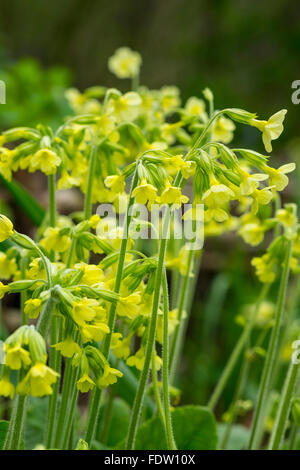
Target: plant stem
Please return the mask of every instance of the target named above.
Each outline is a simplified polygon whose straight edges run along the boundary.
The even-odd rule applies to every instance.
[[[55,435],[54,445],[55,449],[59,449],[61,442],[62,438],[62,434],[64,427],[66,411],[67,411],[69,397],[71,384],[71,376],[72,370],[71,359],[67,359],[66,364],[63,380],[63,384],[61,396],[61,402],[58,415],[56,428]]]
[[[157,406],[157,410],[163,426],[165,427],[165,419],[162,404],[160,393],[158,385],[157,376],[156,365],[155,361],[156,355],[156,351],[154,350],[152,355],[151,366],[152,383],[155,399]]]
[[[5,440],[4,449],[6,450],[10,449],[17,450],[19,449],[23,433],[24,426],[24,422],[28,400],[28,396],[17,395],[7,433],[6,442]],[[43,308],[39,321],[37,325],[37,330],[45,340],[46,339],[48,332],[51,319],[52,311],[55,304],[55,299],[50,295],[49,299],[48,299]]]
[[[56,223],[56,174],[52,174],[48,176],[48,184],[49,204],[49,226],[54,227],[55,227]]]
[[[245,327],[237,343],[228,360],[220,378],[209,401],[207,406],[211,409],[213,409],[217,403],[224,389],[231,374],[244,347],[250,335],[255,322],[260,305],[263,300],[264,299],[269,288],[269,284],[264,284],[262,288],[261,292],[256,305],[255,310],[252,315]]]
[[[53,387],[53,392],[49,399],[47,427],[46,446],[47,450],[52,448],[54,437],[54,431],[57,414],[57,405],[59,390],[60,381],[58,379]],[[52,321],[51,330],[51,345],[55,344],[61,340],[60,336],[61,326],[60,318],[54,317]],[[50,367],[56,371],[56,372],[60,373],[61,369],[61,355],[60,351],[54,350],[50,356]]]
[[[140,416],[143,404],[150,366],[155,340],[157,318],[162,282],[165,257],[167,242],[167,234],[169,229],[170,217],[170,209],[168,206],[164,217],[162,234],[160,242],[157,266],[156,271],[154,293],[151,318],[149,328],[148,337],[145,354],[145,360],[143,369],[141,373],[130,419],[129,428],[126,443],[126,449],[130,451],[134,449],[136,435]]]
[[[90,218],[92,214],[92,197],[93,181],[95,169],[96,158],[98,149],[96,145],[93,145],[92,147],[89,164],[88,175],[87,186],[84,205],[84,217],[86,220]]]
[[[170,405],[169,388],[169,330],[168,326],[169,320],[169,313],[168,290],[167,277],[165,271],[163,279],[163,353],[162,376],[163,396],[163,400],[166,432],[167,442],[168,449],[177,450],[177,447],[174,438],[173,430],[172,425]]]
[[[292,426],[291,434],[290,435],[289,446],[289,450],[294,450],[296,442],[297,442],[298,429],[299,427],[298,425],[294,423]]]
[[[170,370],[171,378],[175,376],[178,360],[180,344],[180,332],[183,327],[183,317],[182,319],[187,294],[187,290],[188,282],[190,278],[193,265],[195,251],[189,250],[186,271],[181,285],[177,317],[178,322],[175,329],[172,339],[170,353]]]
[[[283,439],[286,428],[287,421],[290,411],[293,393],[295,389],[299,368],[299,364],[291,362],[288,371],[284,385],[274,426],[272,432],[269,445],[269,450],[279,450]]]
[[[270,382],[275,363],[276,351],[279,338],[281,323],[285,304],[286,292],[290,269],[290,261],[292,249],[292,240],[287,240],[287,244],[285,254],[284,265],[281,277],[280,285],[276,307],[275,314],[275,322],[272,331],[261,380],[258,401],[254,416],[249,445],[249,449],[255,449],[256,445],[256,440],[260,433],[260,429],[262,425],[262,421],[263,411],[267,396],[268,395]]]
[[[78,367],[77,370],[72,370],[71,374],[70,387],[70,392],[67,411],[65,418],[65,425],[62,434],[62,450],[67,449],[70,439],[71,431],[73,426],[74,418],[78,396],[79,392],[77,388],[76,383],[80,375],[80,370]]]
[[[114,290],[115,294],[120,292],[121,283],[127,248],[128,236],[129,228],[131,220],[131,209],[134,203],[134,199],[132,196],[132,192],[136,186],[138,181],[138,177],[137,166],[132,181],[128,205],[124,222],[123,236],[121,244],[119,258],[117,268]],[[99,417],[100,408],[101,390],[95,387],[92,392],[89,407],[87,430],[85,439],[89,446],[90,446],[95,433]],[[111,304],[108,321],[108,324],[110,331],[106,336],[103,348],[103,356],[107,359],[109,354],[111,339],[114,328],[116,316],[117,303],[115,302]]]

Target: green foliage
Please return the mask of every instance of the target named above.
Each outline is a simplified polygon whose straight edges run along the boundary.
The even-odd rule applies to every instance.
[[[8,427],[9,422],[5,420],[0,420],[0,449],[2,449],[4,444]]]
[[[206,408],[199,406],[183,406],[175,409],[172,413],[172,418],[175,441],[179,450],[214,450],[217,446],[217,438],[216,425],[212,412]],[[136,445],[136,450],[162,450],[167,449],[164,431],[159,417],[154,417],[147,421],[139,428],[137,436]]]

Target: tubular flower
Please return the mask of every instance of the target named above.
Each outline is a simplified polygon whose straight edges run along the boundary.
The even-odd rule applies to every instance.
[[[49,227],[45,231],[43,239],[41,240],[40,245],[46,249],[49,253],[52,249],[60,253],[65,251],[69,248],[70,242],[70,238],[66,235],[62,235],[59,228]]]
[[[103,281],[104,279],[104,275],[102,269],[95,265],[83,263],[77,263],[75,266],[76,269],[78,269],[82,270],[84,274],[83,275],[81,282],[84,284],[91,286],[99,283]]]
[[[12,345],[5,343],[3,349],[4,347],[5,355],[5,364],[13,370],[19,370],[22,366],[26,367],[31,364],[31,360],[29,352],[23,348],[18,344]]]
[[[0,281],[0,299],[2,299],[4,297],[5,293],[9,291],[9,286],[5,285]]]
[[[253,126],[257,127],[262,133],[262,137],[265,148],[267,152],[272,152],[272,146],[271,141],[277,139],[281,134],[284,128],[283,123],[287,111],[288,110],[284,109],[279,111],[273,115],[266,121],[262,120],[252,119],[250,123]]]
[[[137,117],[138,113],[138,107],[141,103],[141,99],[137,92],[128,92],[123,95],[110,100],[108,108],[109,112],[113,113],[119,121],[125,120],[132,121]]]
[[[135,318],[138,314],[140,309],[139,305],[141,301],[141,296],[137,293],[133,293],[126,297],[121,297],[118,302],[117,307],[117,314],[120,316],[126,316],[131,319]]]
[[[109,70],[113,73],[119,78],[132,78],[139,74],[140,67],[142,63],[142,59],[139,53],[134,51],[127,47],[122,47],[117,49],[112,57],[109,58],[108,65]]]
[[[256,257],[252,259],[251,264],[255,267],[256,271],[256,274],[261,282],[264,283],[273,283],[276,277],[276,272],[274,271],[275,265],[276,264],[274,259],[267,253],[260,257]]]
[[[93,389],[95,385],[95,382],[91,379],[87,373],[84,373],[81,378],[77,381],[77,387],[79,391],[83,393],[87,393],[88,391]]]
[[[0,253],[0,278],[7,280],[9,279],[17,272],[18,268],[16,261],[14,258],[9,258],[5,253],[1,252]]]
[[[64,340],[60,342],[53,345],[51,346],[62,353],[61,354],[65,357],[71,358],[74,354],[78,353],[78,355],[81,351],[80,346],[70,337],[72,336],[67,336]]]
[[[235,124],[229,119],[224,117],[224,116],[220,116],[222,117],[218,118],[214,126],[212,134],[212,140],[222,142],[226,144],[231,142],[233,138],[233,133],[235,129]]]
[[[130,354],[130,345],[132,337],[133,336],[129,335],[125,338],[121,340],[122,336],[120,333],[114,333],[114,334],[111,347],[113,351],[115,356],[118,358],[122,358],[127,359]]]
[[[289,180],[287,176],[285,175],[295,170],[296,166],[295,163],[289,163],[291,164],[286,164],[281,166],[277,169],[272,168],[267,166],[267,164],[264,168],[264,171],[269,175],[270,179],[270,186],[274,186],[277,191],[282,191],[288,184]]]
[[[79,326],[85,326],[87,321],[91,321],[95,318],[96,314],[95,308],[98,306],[98,302],[94,299],[83,298],[74,302],[72,312],[74,320]]]
[[[4,375],[0,380],[0,396],[8,397],[11,399],[13,399],[15,393],[15,389],[14,385],[10,382],[9,378]]]
[[[2,242],[9,238],[12,235],[13,231],[13,225],[11,221],[4,215],[2,214],[0,214],[0,242]]]
[[[97,386],[100,388],[105,388],[117,382],[117,379],[123,376],[122,372],[116,369],[110,367],[109,364],[105,364],[103,372],[103,375],[97,379]]]
[[[164,204],[172,204],[180,206],[182,204],[184,204],[188,202],[189,198],[181,193],[181,189],[180,188],[169,185],[168,184],[158,199],[159,203]]]
[[[238,232],[245,242],[253,246],[255,246],[259,244],[263,241],[266,228],[261,225],[253,223],[249,223],[242,226]]]
[[[59,376],[59,374],[42,362],[38,362],[32,366],[28,372],[25,377],[17,386],[16,392],[21,395],[26,395],[30,394],[36,397],[41,397],[47,395],[51,395],[53,392],[51,385],[54,384]]]
[[[36,299],[28,299],[25,303],[24,312],[28,317],[29,318],[33,319],[38,317],[42,309],[42,301],[38,298],[34,298]]]
[[[80,329],[83,342],[85,343],[90,341],[93,340],[98,342],[102,340],[104,336],[110,332],[110,330],[107,324],[102,322],[95,322],[92,324],[86,324]]]
[[[104,181],[106,186],[115,194],[119,194],[124,192],[125,188],[125,179],[123,175],[110,175],[112,176],[107,176]]]
[[[34,154],[30,161],[30,169],[33,171],[40,170],[47,175],[50,175],[55,173],[57,169],[61,162],[61,160],[56,153],[49,149],[45,148],[40,150]]]
[[[147,183],[146,179],[144,177],[140,182],[140,184],[133,190],[132,195],[135,199],[138,204],[146,204],[148,201],[150,205],[156,200],[157,196],[157,189],[152,185]]]

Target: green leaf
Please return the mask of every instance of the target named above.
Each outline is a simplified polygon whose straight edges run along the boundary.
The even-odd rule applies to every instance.
[[[7,182],[0,174],[0,181],[5,187],[12,195],[18,204],[24,211],[36,226],[40,226],[45,216],[45,211],[37,202],[34,198],[25,188],[15,181]]]
[[[215,450],[217,446],[217,438],[216,423],[212,412],[207,408],[199,406],[183,406],[175,409],[172,413],[172,419],[174,435],[177,446],[179,450]],[[159,417],[154,417],[144,423],[138,430],[135,449],[137,450],[166,450],[167,446],[164,431]]]
[[[110,428],[108,433],[107,446],[111,447],[115,446],[119,442],[126,437],[128,429],[130,416],[130,408],[128,404],[123,400],[119,398],[116,398],[113,403],[112,415],[110,424]]]
[[[8,429],[9,422],[5,420],[0,420],[0,449],[2,449],[4,445],[5,440],[7,431]]]
[[[48,402],[48,397],[40,398],[30,397],[30,401],[28,406],[26,419],[25,424],[25,449],[28,450],[34,449],[36,445],[42,444],[44,440],[44,435],[46,422]]]
[[[226,448],[228,450],[242,450],[248,444],[250,436],[250,430],[240,424],[236,424],[232,426],[231,432]],[[221,444],[227,425],[223,423],[219,424],[218,425],[219,444],[220,442]]]

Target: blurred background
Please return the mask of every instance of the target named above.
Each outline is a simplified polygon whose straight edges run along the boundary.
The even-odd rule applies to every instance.
[[[300,21],[300,4],[291,0],[217,0],[162,1],[158,0],[137,1],[73,0],[38,0],[3,0],[0,4],[0,79],[6,82],[7,104],[0,106],[0,129],[12,126],[34,125],[40,122],[57,127],[68,110],[63,90],[73,85],[81,90],[94,85],[113,86],[123,90],[130,84],[119,80],[108,72],[107,60],[119,46],[128,46],[140,52],[143,58],[141,82],[151,88],[174,84],[180,87],[183,99],[192,96],[199,96],[206,85],[214,91],[216,108],[240,107],[259,114],[264,119],[282,108],[288,109],[284,132],[279,140],[274,143],[273,166],[299,160],[299,106],[292,104],[292,81],[299,79]],[[243,241],[230,237],[209,240],[203,262],[178,385],[183,391],[183,402],[203,404],[207,399],[241,330],[235,319],[246,305],[256,300],[258,285],[250,264],[251,256],[261,250],[246,248]],[[238,127],[233,144],[263,152],[260,134],[252,127]],[[20,181],[43,201],[43,183],[26,174],[17,176]],[[285,194],[285,200],[300,201],[296,171]],[[252,374],[253,384],[249,382],[244,399],[253,397],[256,391],[255,378],[261,367],[259,360]],[[229,384],[219,410],[220,415],[229,405],[233,390]],[[15,211],[13,198],[2,191],[5,201]],[[18,221],[24,222],[22,214],[18,214]],[[238,368],[232,383],[236,380]]]

